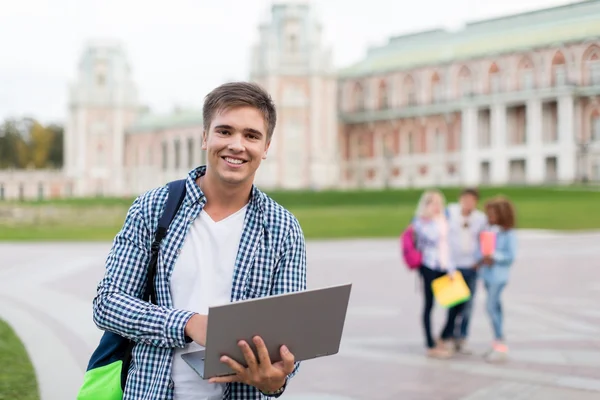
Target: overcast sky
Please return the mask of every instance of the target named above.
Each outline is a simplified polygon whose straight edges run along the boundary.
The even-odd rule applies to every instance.
[[[78,61],[86,41],[99,38],[119,39],[125,47],[143,103],[160,112],[169,110],[175,105],[200,108],[204,95],[215,86],[229,79],[247,79],[250,46],[257,41],[257,26],[268,14],[272,1],[258,0],[0,0],[0,117],[30,115],[44,122],[63,120],[66,112],[67,84],[74,78]],[[346,66],[360,59],[369,45],[384,43],[389,36],[444,26],[457,26],[464,22],[574,2],[562,0],[367,0],[312,0],[324,26],[324,40],[333,50],[336,67]]]

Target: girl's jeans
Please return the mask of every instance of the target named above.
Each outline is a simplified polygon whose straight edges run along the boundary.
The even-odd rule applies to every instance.
[[[485,286],[487,293],[487,311],[493,327],[495,339],[498,341],[504,340],[503,323],[503,317],[501,299],[501,294],[507,283],[503,283],[485,282]]]

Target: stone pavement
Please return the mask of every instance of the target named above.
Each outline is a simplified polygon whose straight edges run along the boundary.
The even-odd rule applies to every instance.
[[[284,398],[289,400],[422,399],[450,400],[555,399],[583,400],[600,398],[600,274],[599,248],[600,233],[562,234],[528,231],[519,233],[519,257],[504,296],[507,336],[511,350],[511,360],[503,365],[486,364],[481,357],[491,339],[491,331],[484,307],[485,291],[479,286],[471,333],[477,354],[440,361],[425,359],[420,321],[421,299],[415,275],[405,270],[400,262],[396,239],[308,242],[310,288],[352,281],[353,289],[340,354],[304,362],[298,375],[292,382]],[[88,359],[102,334],[92,322],[91,305],[97,283],[103,273],[103,263],[110,244],[22,244],[0,243],[0,317],[9,321],[26,345],[37,372],[43,400],[75,399]],[[439,330],[445,316],[444,310],[436,307],[434,327]]]

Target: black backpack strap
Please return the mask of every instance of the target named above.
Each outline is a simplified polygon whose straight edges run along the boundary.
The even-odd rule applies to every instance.
[[[157,304],[156,299],[154,283],[159,251],[161,242],[164,238],[172,221],[185,197],[186,189],[186,179],[168,182],[168,195],[164,210],[159,221],[154,240],[151,246],[151,256],[148,267],[148,273],[145,291],[142,299]],[[121,387],[124,392],[132,355],[132,350],[135,345],[134,341],[129,341],[128,345],[123,357],[123,363],[121,373]]]
[[[185,197],[186,191],[186,180],[182,179],[168,183],[168,194],[167,201],[157,227],[154,240],[151,246],[151,256],[148,268],[148,275],[146,283],[146,287],[143,300],[156,304],[156,299],[154,283],[159,251],[161,242],[164,238],[172,221]]]

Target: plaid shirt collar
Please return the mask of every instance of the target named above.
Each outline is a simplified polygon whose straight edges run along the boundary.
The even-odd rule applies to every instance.
[[[208,167],[204,165],[190,171],[186,180],[186,200],[190,205],[198,203],[203,206],[206,202],[206,198],[202,190],[196,182],[198,178],[205,175]],[[262,192],[253,183],[251,190],[249,205],[249,208],[257,208],[260,213],[264,213],[265,205],[265,198]]]

